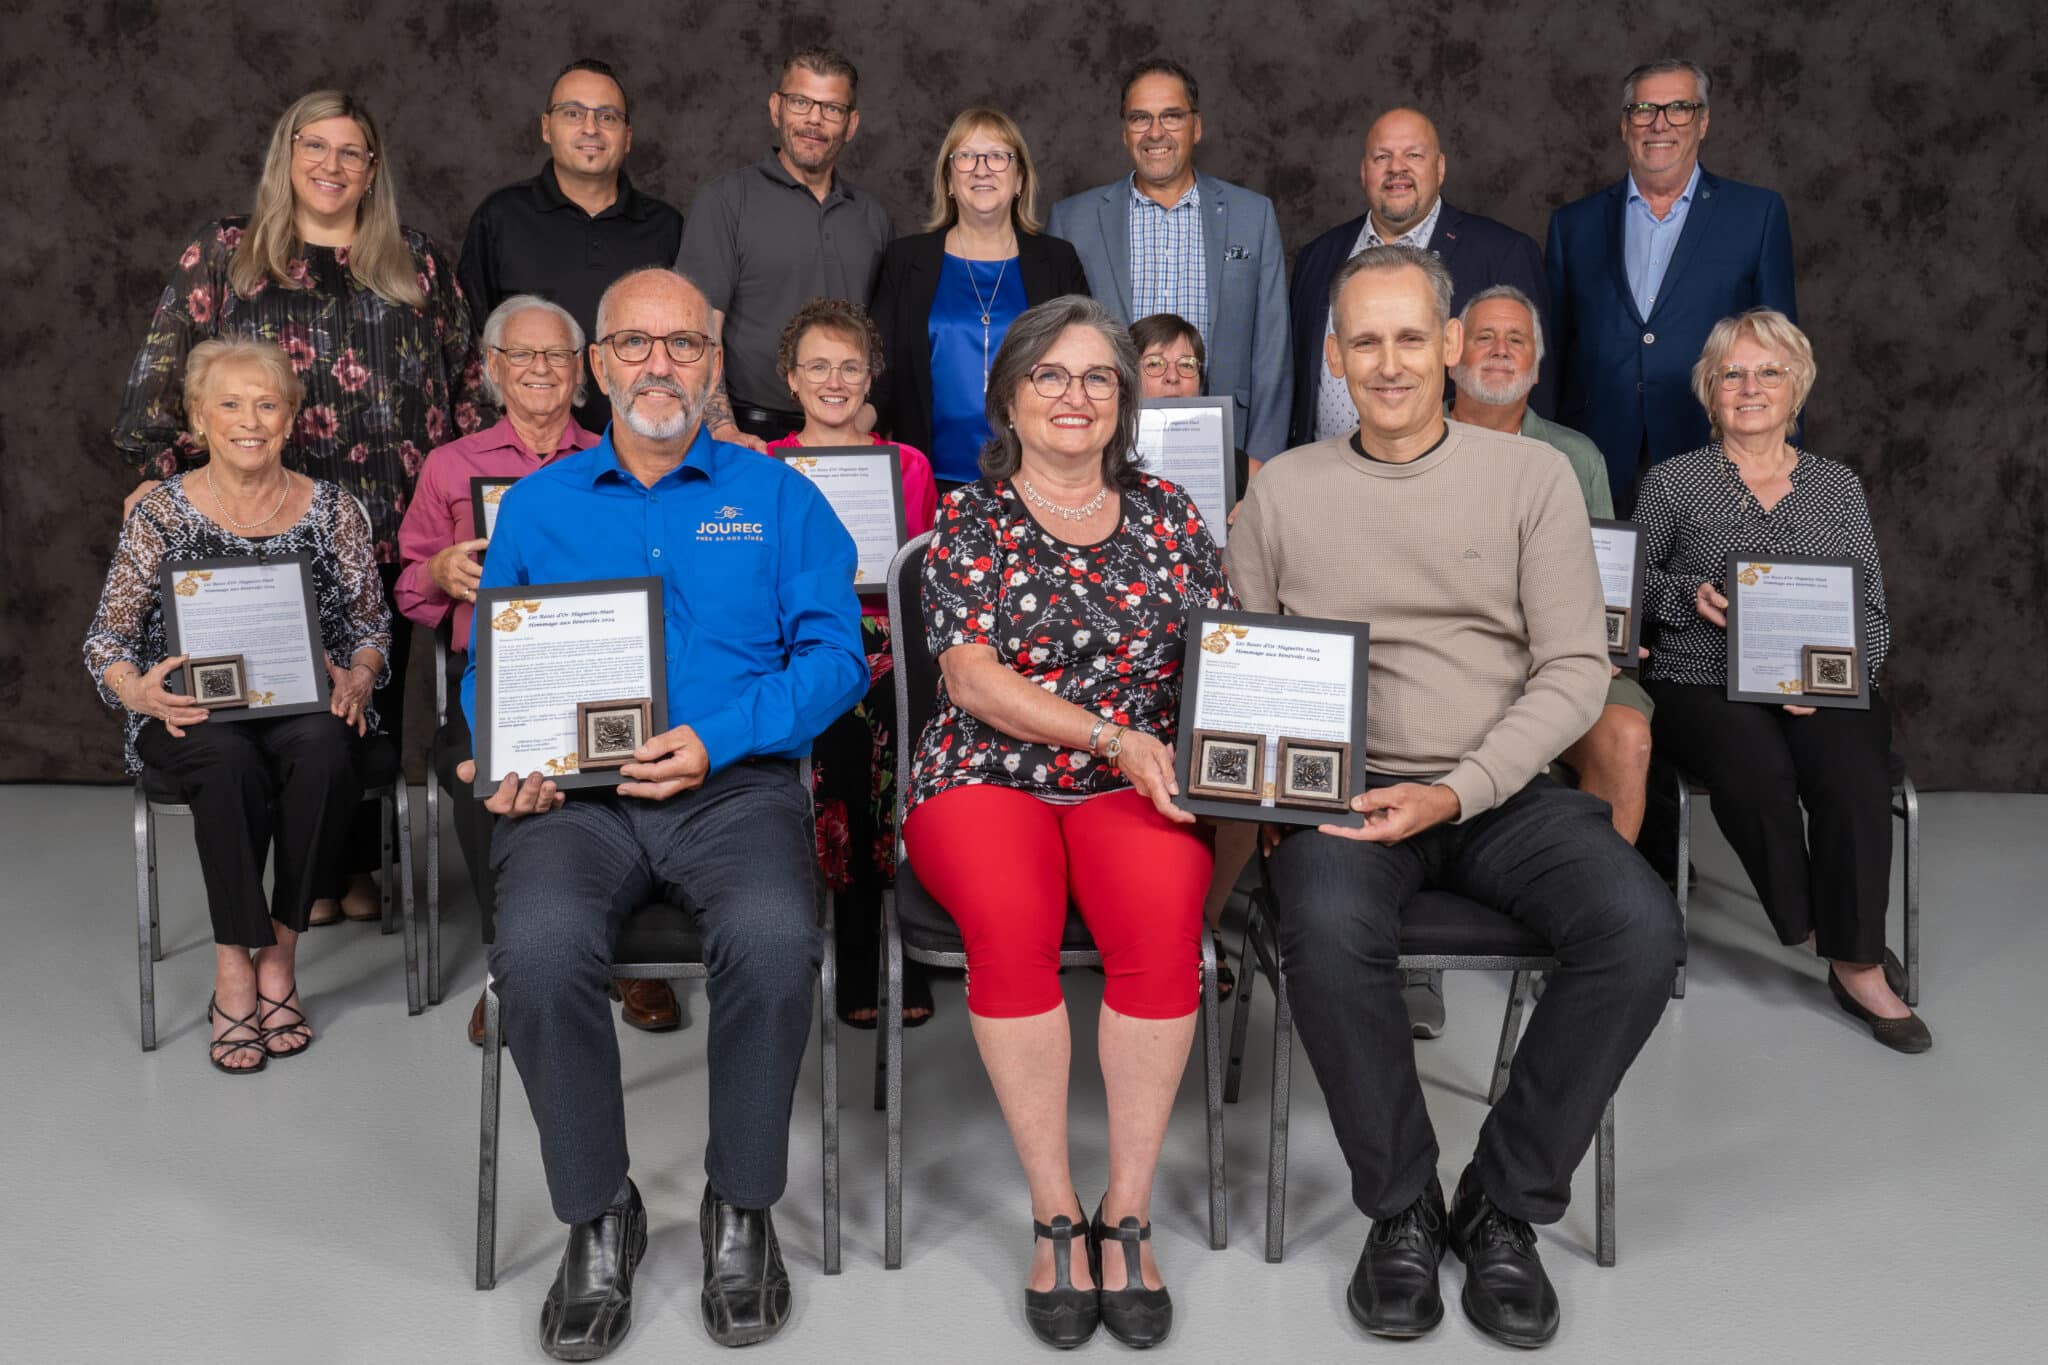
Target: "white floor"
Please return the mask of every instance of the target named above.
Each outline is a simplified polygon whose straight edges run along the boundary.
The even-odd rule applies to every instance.
[[[302,982],[320,1039],[310,1055],[246,1079],[216,1075],[203,1059],[210,940],[188,833],[173,819],[162,837],[165,960],[158,968],[161,1050],[137,1050],[129,793],[115,788],[0,787],[5,952],[0,963],[0,1359],[28,1362],[540,1361],[534,1322],[560,1250],[523,1097],[508,1067],[498,1290],[472,1290],[478,1057],[462,1030],[483,971],[460,870],[451,856],[448,991],[441,1007],[406,1017],[397,941],[358,925],[316,931],[302,950]],[[1620,1092],[1618,1267],[1593,1264],[1590,1165],[1570,1215],[1542,1239],[1566,1318],[1550,1357],[1567,1361],[1999,1361],[2037,1359],[2048,1200],[2042,1068],[2048,797],[1925,797],[1923,1010],[1937,1047],[1918,1059],[1885,1052],[1832,1005],[1816,964],[1776,945],[1725,847],[1703,817],[1689,998],[1674,1003]],[[820,1275],[816,1047],[797,1100],[791,1189],[777,1216],[795,1282],[796,1315],[778,1339],[747,1353],[764,1361],[993,1362],[1043,1358],[1019,1312],[1030,1236],[1015,1162],[970,1041],[957,984],[943,985],[940,1020],[909,1036],[907,1255],[902,1271],[881,1269],[882,1122],[866,1105],[874,1035],[842,1030],[845,1273]],[[1297,1050],[1287,1262],[1262,1260],[1269,993],[1260,993],[1241,1104],[1228,1113],[1231,1246],[1207,1250],[1199,1065],[1190,1068],[1162,1166],[1155,1224],[1178,1318],[1159,1360],[1496,1360],[1507,1353],[1470,1329],[1454,1306],[1461,1270],[1446,1263],[1447,1322],[1429,1340],[1403,1347],[1365,1337],[1343,1311],[1343,1291],[1364,1235],[1312,1076]],[[623,1362],[714,1354],[698,1320],[704,1032],[696,1025],[678,1035],[622,1037],[636,1167],[654,1222]],[[1453,976],[1447,1036],[1419,1047],[1448,1185],[1469,1155],[1505,989],[1497,979]],[[1079,1019],[1073,1125],[1080,1194],[1092,1204],[1105,1166],[1102,1095],[1089,1044],[1097,977],[1068,974]],[[1101,1335],[1085,1350],[1106,1357],[1124,1349]]]

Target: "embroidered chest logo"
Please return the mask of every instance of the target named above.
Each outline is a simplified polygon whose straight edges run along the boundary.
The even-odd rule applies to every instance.
[[[718,508],[714,515],[719,519],[701,521],[696,532],[699,541],[727,542],[738,541],[761,541],[764,534],[764,522],[746,520],[740,507],[728,504]]]

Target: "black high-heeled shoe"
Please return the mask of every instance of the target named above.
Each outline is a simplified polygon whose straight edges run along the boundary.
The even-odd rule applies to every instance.
[[[210,1040],[208,1046],[209,1061],[214,1068],[229,1074],[251,1074],[262,1071],[268,1064],[269,1054],[263,1043],[263,1034],[257,1023],[257,1012],[255,1008],[239,1018],[226,1015],[218,1006],[216,997],[210,997],[207,1013],[209,1028],[216,1017],[226,1021],[229,1026],[219,1038]],[[227,1059],[245,1050],[254,1052],[258,1058],[252,1065],[238,1066],[227,1064]],[[248,1030],[249,1036],[240,1039],[234,1036],[237,1030]]]
[[[1088,1341],[1102,1318],[1097,1289],[1079,1289],[1072,1284],[1072,1243],[1078,1234],[1087,1247],[1088,1230],[1063,1214],[1052,1218],[1050,1225],[1033,1221],[1034,1234],[1053,1243],[1054,1287],[1048,1291],[1025,1290],[1025,1309],[1028,1326],[1041,1341],[1058,1349],[1072,1349]]]
[[[1114,1229],[1106,1226],[1103,1221],[1101,1204],[1089,1224],[1091,1271],[1097,1284],[1102,1324],[1118,1341],[1140,1350],[1164,1342],[1172,1326],[1172,1303],[1167,1288],[1151,1289],[1145,1285],[1142,1269],[1141,1244],[1153,1236],[1149,1223],[1141,1224],[1135,1216],[1125,1216]],[[1113,1291],[1102,1288],[1102,1260],[1109,1240],[1122,1244],[1127,1287]]]

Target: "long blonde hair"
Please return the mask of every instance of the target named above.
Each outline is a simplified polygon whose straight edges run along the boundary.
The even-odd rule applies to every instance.
[[[301,97],[286,109],[274,127],[249,222],[230,260],[228,279],[237,294],[247,299],[267,283],[284,288],[301,287],[289,274],[289,264],[304,246],[296,228],[294,193],[291,180],[295,135],[309,124],[336,117],[352,119],[362,130],[371,158],[366,189],[357,207],[357,229],[347,257],[352,278],[391,304],[422,308],[427,300],[403,236],[396,207],[394,178],[376,123],[358,100],[341,90],[317,90]]]
[[[1000,111],[982,106],[964,110],[952,122],[933,166],[931,208],[924,228],[927,232],[948,229],[958,220],[958,208],[950,193],[949,165],[952,154],[975,132],[985,131],[995,139],[1007,143],[1015,153],[1018,170],[1018,192],[1012,207],[1013,225],[1022,233],[1037,235],[1045,227],[1037,209],[1038,179],[1028,147],[1016,122]]]

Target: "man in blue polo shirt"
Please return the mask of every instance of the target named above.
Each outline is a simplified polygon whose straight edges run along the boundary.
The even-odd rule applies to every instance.
[[[606,440],[529,475],[504,497],[483,575],[482,587],[642,576],[661,578],[669,729],[640,747],[616,790],[566,795],[539,774],[506,776],[486,805],[500,816],[492,849],[500,905],[489,965],[506,1010],[505,1034],[536,1119],[553,1210],[570,1228],[569,1244],[541,1315],[541,1346],[559,1359],[596,1359],[628,1332],[633,1272],[646,1243],[646,1210],[629,1176],[618,1053],[606,996],[614,936],[627,912],[659,896],[686,895],[701,931],[708,970],[710,1130],[700,1225],[707,1252],[702,1309],[707,1332],[725,1346],[765,1340],[788,1318],[790,1293],[769,1210],[785,1189],[790,1114],[821,952],[807,797],[796,773],[814,738],[858,700],[868,683],[853,588],[856,548],[821,494],[781,462],[711,438],[701,419],[721,369],[710,309],[701,291],[674,270],[653,267],[622,276],[600,300],[591,366],[614,408]],[[474,727],[474,651],[461,698]]]

